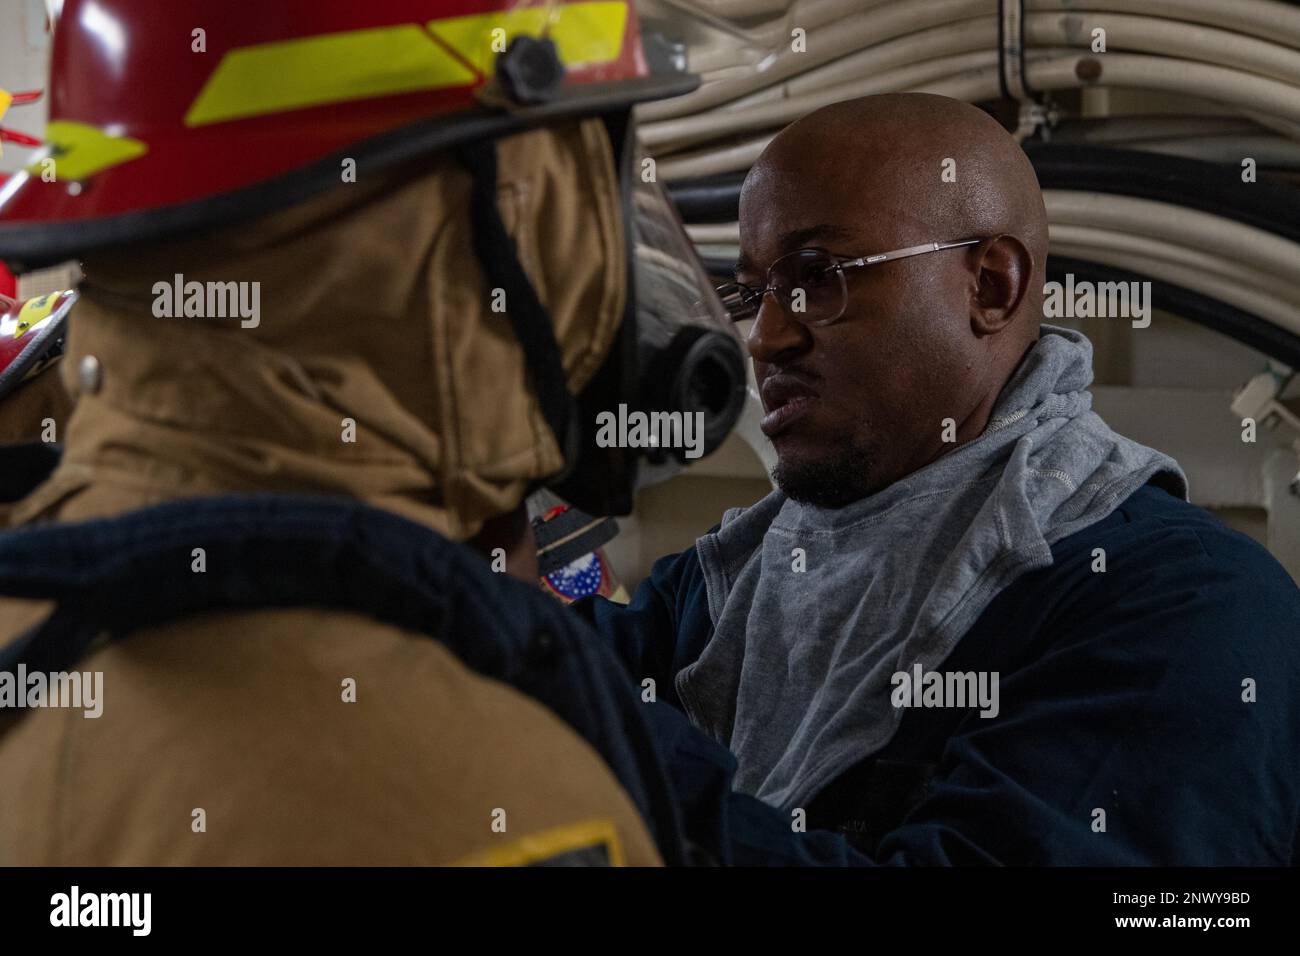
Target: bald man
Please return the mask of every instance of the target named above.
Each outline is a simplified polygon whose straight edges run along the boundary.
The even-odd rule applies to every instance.
[[[1187,502],[1187,479],[1175,460],[1115,433],[1090,409],[1091,345],[1080,333],[1040,323],[1048,239],[1043,201],[1032,167],[1012,137],[973,106],[933,95],[905,94],[862,98],[820,109],[780,132],[756,163],[742,186],[737,284],[722,291],[736,316],[753,318],[747,337],[765,413],[760,426],[776,450],[776,491],[749,508],[732,510],[688,552],[661,560],[627,609],[599,601],[580,607],[616,646],[634,675],[734,753],[736,788],[782,810],[813,845],[836,830],[868,861],[894,864],[1243,865],[1295,863],[1300,842],[1300,591],[1267,551]]]

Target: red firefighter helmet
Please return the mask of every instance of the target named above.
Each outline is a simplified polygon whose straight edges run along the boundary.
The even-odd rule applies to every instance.
[[[0,187],[0,257],[27,266],[71,257],[90,248],[210,227],[291,204],[340,181],[344,163],[375,169],[479,137],[500,135],[567,116],[626,110],[634,102],[681,94],[697,85],[694,76],[649,69],[632,0],[285,0],[248,6],[192,0],[66,0],[54,30],[46,147],[28,168]]]

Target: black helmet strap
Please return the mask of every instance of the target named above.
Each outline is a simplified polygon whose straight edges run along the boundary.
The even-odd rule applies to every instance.
[[[456,154],[472,175],[471,212],[474,250],[490,286],[504,290],[507,316],[524,351],[541,411],[570,466],[576,457],[579,439],[574,399],[568,390],[560,349],[549,313],[540,300],[516,253],[515,245],[506,229],[497,205],[497,160],[495,140],[491,138],[458,146]]]

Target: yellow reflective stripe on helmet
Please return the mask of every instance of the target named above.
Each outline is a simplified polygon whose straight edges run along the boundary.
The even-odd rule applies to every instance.
[[[50,316],[60,303],[64,294],[61,290],[31,299],[24,304],[18,314],[13,333],[13,337],[18,338],[39,322]]]
[[[628,11],[626,3],[608,0],[519,8],[499,12],[452,17],[430,22],[427,27],[486,76],[492,74],[496,57],[516,35],[540,36],[549,23],[546,35],[555,42],[559,57],[566,67],[605,63],[617,59],[622,49]]]
[[[409,24],[328,34],[240,48],[227,52],[187,112],[185,123],[191,127],[307,107],[394,94],[472,84],[477,77],[416,24]]]
[[[426,31],[416,24],[348,31],[239,48],[226,53],[187,112],[185,124],[191,127],[303,108],[400,93],[470,85],[493,72],[495,58],[515,35],[547,35],[554,41],[562,62],[569,67],[612,62],[621,54],[628,15],[624,0],[596,0],[589,2],[554,4],[431,20]]]
[[[47,155],[28,166],[27,171],[33,176],[41,176],[45,159],[53,159],[55,179],[65,181],[84,179],[107,168],[121,164],[145,154],[147,150],[146,143],[124,136],[113,136],[98,128],[87,124],[66,120],[52,120],[47,125],[44,137],[48,150]]]
[[[453,866],[497,867],[533,865],[589,848],[603,847],[609,866],[625,866],[625,861],[615,825],[610,819],[592,819],[575,824],[559,827],[525,836],[498,847],[479,852],[455,862]]]

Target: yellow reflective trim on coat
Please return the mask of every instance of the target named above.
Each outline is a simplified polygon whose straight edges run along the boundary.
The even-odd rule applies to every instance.
[[[626,3],[615,0],[594,1],[520,8],[499,12],[452,17],[429,22],[428,28],[486,76],[492,75],[496,57],[517,35],[548,36],[555,44],[558,55],[566,68],[610,62],[617,59],[622,49],[628,12]]]
[[[578,823],[550,829],[519,838],[506,844],[476,853],[455,862],[454,866],[488,867],[527,866],[558,857],[568,853],[594,847],[604,846],[611,866],[625,866],[624,857],[615,825],[611,819],[592,819]]]
[[[416,91],[471,85],[477,77],[417,24],[402,25],[341,32],[239,48],[226,53],[187,112],[185,124],[191,127],[321,105]]]
[[[124,136],[114,136],[95,126],[68,120],[53,120],[48,123],[44,137],[48,153],[26,168],[31,176],[42,176],[44,159],[53,159],[55,178],[61,181],[73,181],[87,178],[106,169],[137,158],[147,153],[148,147],[144,142]]]

